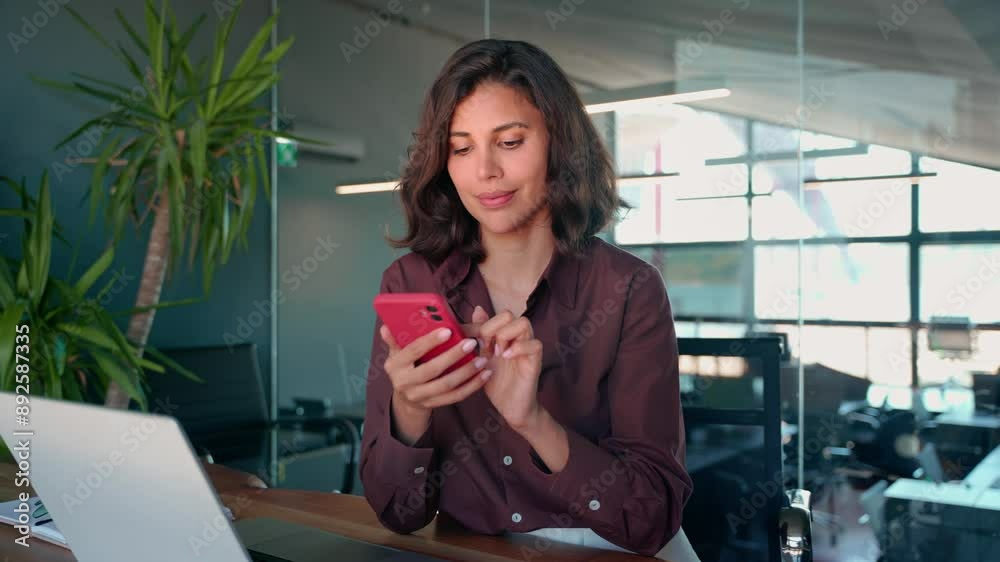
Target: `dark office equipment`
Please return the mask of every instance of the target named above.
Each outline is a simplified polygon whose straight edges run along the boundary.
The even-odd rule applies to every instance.
[[[946,477],[950,479],[962,479],[995,448],[1000,444],[1000,416],[985,414],[944,414],[937,417],[929,426],[926,432],[927,437],[935,443],[946,472]]]
[[[1000,558],[1000,490],[992,486],[1000,479],[1000,447],[988,454],[962,482],[937,483],[924,480],[899,479],[885,490],[884,524],[878,538],[886,562],[926,562],[946,560],[958,562],[992,562]]]
[[[844,402],[862,401],[866,400],[871,381],[842,372],[819,363],[803,365],[803,385],[805,393],[804,400],[806,410],[817,415],[836,415]],[[798,404],[799,370],[797,365],[786,365],[781,368],[781,390],[782,418],[791,423],[798,423]]]
[[[779,527],[779,516],[783,509],[794,509],[788,503],[782,466],[780,405],[778,379],[782,343],[776,336],[740,339],[712,338],[678,338],[679,353],[683,356],[706,357],[742,357],[746,363],[745,379],[759,382],[734,381],[733,377],[699,377],[682,402],[687,436],[688,470],[694,481],[694,493],[684,512],[684,529],[702,562],[755,561],[777,562],[785,551],[795,550],[794,540],[782,544],[781,539],[795,539],[798,532],[786,525],[783,535]],[[713,391],[729,395],[730,384],[745,390],[740,402],[711,397]],[[746,393],[746,389],[760,387],[760,399]],[[794,514],[786,513],[785,518],[793,518]],[[725,407],[711,407],[721,402]]]
[[[235,467],[257,474],[267,467],[269,419],[257,354],[257,347],[253,344],[243,344],[230,347],[224,346],[165,349],[163,353],[203,379],[204,383],[195,382],[170,369],[164,374],[154,374],[148,377],[150,409],[177,418],[196,450],[202,455],[210,455],[214,462],[231,464]]]
[[[302,407],[312,415],[297,415],[293,412],[274,421],[269,419],[255,344],[228,346],[166,349],[162,351],[170,358],[202,378],[204,383],[192,381],[171,370],[148,378],[150,410],[177,418],[196,450],[209,461],[227,465],[258,475],[267,475],[271,486],[280,483],[289,463],[303,453],[334,445],[346,445],[346,451],[328,457],[327,461],[345,465],[338,491],[348,493],[352,490],[360,444],[359,430],[351,420],[334,415],[328,411],[318,412],[316,401],[301,401]],[[275,440],[279,457],[275,475],[269,468],[269,440]]]
[[[789,562],[812,562],[812,517],[810,503],[810,492],[803,490],[789,490],[786,494],[789,505],[781,510],[779,514],[779,539],[783,546],[782,551]]]
[[[985,413],[1000,413],[1000,375],[991,373],[973,373],[973,388],[976,410]]]
[[[928,330],[928,349],[946,356],[962,357],[967,355],[973,351],[976,337],[973,324],[968,317],[931,316]]]
[[[790,361],[792,356],[787,332],[775,331],[754,331],[752,332],[748,332],[746,336],[748,339],[771,338],[775,337],[779,339],[780,347],[780,359],[782,363],[786,363]]]
[[[936,448],[933,443],[927,443],[922,449],[916,458],[920,466],[922,474],[922,478],[937,483],[943,483],[945,480],[945,473],[937,453]]]

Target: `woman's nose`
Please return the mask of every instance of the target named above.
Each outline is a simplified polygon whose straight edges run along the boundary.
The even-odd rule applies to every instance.
[[[502,177],[502,171],[492,150],[487,149],[478,151],[477,171],[478,179],[483,181]]]

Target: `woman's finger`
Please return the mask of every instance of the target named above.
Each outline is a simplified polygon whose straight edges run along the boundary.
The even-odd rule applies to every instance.
[[[424,401],[421,405],[426,408],[433,408],[453,404],[463,400],[484,386],[488,380],[492,375],[492,370],[487,369],[471,377],[467,381],[457,388],[449,392]]]
[[[502,357],[506,359],[511,359],[524,356],[530,356],[542,353],[543,345],[541,341],[536,339],[524,341],[515,341],[507,350],[502,353]]]
[[[390,352],[394,352],[400,349],[398,345],[392,335],[388,327],[382,324],[379,331],[382,339],[387,345]]]
[[[473,361],[447,374],[435,378],[427,382],[414,386],[407,395],[407,399],[417,403],[449,392],[458,387],[469,378],[476,375],[487,363],[487,358],[479,357]]]
[[[498,331],[515,320],[513,313],[509,309],[505,309],[495,316],[484,323],[480,326],[479,337],[482,342],[482,346],[489,356],[495,355],[497,346],[497,335]]]
[[[513,341],[527,340],[533,338],[533,332],[530,321],[528,318],[522,316],[503,326],[497,331],[496,336],[498,354],[502,354]]]

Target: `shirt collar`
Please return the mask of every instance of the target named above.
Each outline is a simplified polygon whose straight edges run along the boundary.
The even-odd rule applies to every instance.
[[[558,301],[565,307],[570,309],[575,308],[579,278],[580,258],[562,253],[556,250],[541,276],[541,280],[545,281]],[[456,294],[455,288],[462,284],[472,271],[472,261],[468,253],[457,249],[452,251],[438,267],[434,274],[445,293],[450,297]]]

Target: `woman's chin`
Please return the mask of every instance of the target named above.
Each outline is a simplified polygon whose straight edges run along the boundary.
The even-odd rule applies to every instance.
[[[514,216],[505,213],[499,214],[484,218],[480,223],[482,231],[487,232],[492,235],[504,235],[509,234],[517,230],[517,222]]]

